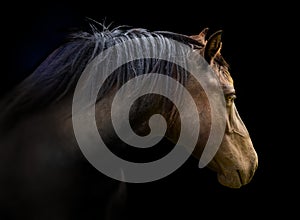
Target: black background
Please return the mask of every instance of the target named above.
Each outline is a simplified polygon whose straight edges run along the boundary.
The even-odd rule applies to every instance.
[[[259,167],[251,183],[239,189],[229,189],[218,184],[215,174],[206,169],[198,170],[197,161],[191,160],[173,174],[164,179],[152,183],[139,185],[129,184],[128,189],[128,199],[125,212],[129,219],[151,219],[164,218],[193,219],[218,215],[225,217],[256,217],[261,215],[272,216],[280,213],[289,214],[293,210],[284,204],[289,204],[297,186],[285,170],[291,165],[286,163],[286,156],[282,149],[283,145],[289,145],[278,125],[283,119],[279,117],[282,112],[284,99],[279,95],[282,94],[281,60],[276,54],[280,46],[281,32],[284,28],[279,21],[280,17],[280,10],[276,10],[274,5],[263,6],[253,2],[242,2],[233,4],[210,2],[173,2],[169,5],[161,2],[152,2],[141,1],[137,3],[124,2],[120,3],[114,2],[109,3],[85,1],[79,3],[71,2],[45,2],[29,3],[17,3],[1,8],[9,14],[2,17],[2,26],[5,45],[2,45],[4,58],[3,66],[5,71],[1,71],[1,94],[3,94],[33,71],[42,60],[63,42],[69,31],[84,24],[86,17],[114,26],[123,25],[145,28],[149,30],[159,30],[170,31],[189,35],[198,34],[205,26],[210,28],[209,34],[220,29],[223,29],[223,55],[230,65],[237,93],[236,105],[240,114],[250,133],[259,157]],[[77,203],[85,206],[83,201]],[[270,59],[273,64],[270,68]],[[286,146],[286,151],[291,149]]]

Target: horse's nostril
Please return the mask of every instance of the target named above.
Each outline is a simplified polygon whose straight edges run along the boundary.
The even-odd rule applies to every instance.
[[[244,183],[241,172],[240,170],[237,170],[237,173],[241,184],[244,185]]]

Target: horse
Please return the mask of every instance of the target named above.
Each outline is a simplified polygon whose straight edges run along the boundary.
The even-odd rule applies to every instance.
[[[171,149],[161,149],[163,145],[141,149],[128,146],[122,138],[118,137],[114,120],[122,127],[125,123],[130,126],[118,130],[124,133],[130,128],[139,137],[146,138],[152,130],[166,128],[163,136],[175,144],[179,140],[184,128],[189,130],[184,134],[194,138],[192,149],[186,148],[184,160],[191,155],[200,160],[205,152],[205,146],[209,141],[213,123],[224,129],[220,140],[220,144],[206,162],[209,169],[216,173],[218,182],[225,187],[239,188],[251,181],[258,166],[258,157],[251,140],[249,133],[238,112],[234,101],[236,94],[233,80],[229,71],[229,66],[221,54],[222,42],[222,31],[217,31],[209,36],[207,27],[198,34],[190,36],[166,31],[150,31],[146,29],[120,26],[113,29],[103,27],[102,31],[92,24],[91,29],[73,33],[68,40],[55,50],[38,66],[36,70],[4,96],[0,102],[1,111],[0,116],[0,196],[9,217],[16,206],[21,208],[19,214],[25,216],[35,212],[38,218],[49,219],[57,213],[66,218],[71,217],[66,208],[61,206],[73,195],[60,193],[71,187],[76,191],[85,190],[94,190],[96,186],[89,183],[87,189],[81,189],[79,182],[85,182],[93,162],[90,157],[99,154],[107,169],[114,164],[105,157],[100,155],[108,152],[86,149],[85,153],[78,138],[78,132],[85,132],[82,128],[89,130],[84,137],[88,142],[94,138],[89,136],[90,126],[85,126],[86,116],[78,120],[74,116],[78,111],[92,113],[92,124],[103,138],[110,151],[126,160],[134,161],[139,164],[145,164],[158,158],[154,152],[159,148],[166,155]],[[131,53],[142,54],[148,51],[166,55],[171,61],[174,54],[180,55],[180,62],[185,60],[188,52],[196,54],[204,60],[212,74],[208,76],[208,82],[214,82],[211,78],[215,77],[221,92],[220,106],[224,105],[225,115],[212,119],[212,108],[207,92],[192,74],[179,64],[151,56],[138,59]],[[156,93],[143,94],[133,102],[125,101],[125,105],[132,104],[130,108],[120,104],[128,96],[122,96],[122,86],[135,78],[139,78],[129,85],[132,92],[137,92],[147,84],[150,89],[160,84],[166,95],[171,97],[174,92],[178,92],[174,99],[184,97],[181,86],[171,87],[172,82],[180,82],[193,99],[193,104],[188,101],[181,105],[175,106],[172,99]],[[115,205],[126,193],[126,180],[133,179],[138,182],[137,176],[122,168],[111,171],[116,180],[94,195],[110,197],[106,194],[114,187],[117,197],[105,203],[105,207]],[[109,64],[123,59],[129,62],[121,62],[103,82],[99,89],[99,80],[89,75],[92,70],[105,69]],[[96,87],[96,90],[89,90],[93,103],[82,101],[81,96],[76,96],[86,88]],[[149,73],[157,73],[151,76],[152,81],[147,81],[141,87],[141,83]],[[123,46],[119,51],[114,49],[120,45],[134,41],[139,43]],[[123,112],[129,115],[129,122],[119,119]],[[99,55],[113,47],[114,50],[98,59]],[[156,115],[161,115],[167,123],[163,126],[160,122],[160,118]],[[104,177],[98,172],[91,174],[97,178]],[[114,102],[116,95],[121,98]],[[115,107],[114,113],[110,113],[113,106]],[[144,177],[149,174],[137,173]],[[141,142],[148,146],[147,141]],[[189,144],[189,138],[184,143]],[[185,120],[191,123],[186,125]],[[196,111],[192,111],[192,106]]]

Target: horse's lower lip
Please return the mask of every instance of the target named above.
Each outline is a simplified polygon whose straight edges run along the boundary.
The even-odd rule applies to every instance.
[[[219,172],[217,175],[219,183],[227,187],[232,188],[239,188],[243,185],[245,184],[241,174],[240,171],[234,171],[232,172],[225,174],[227,175],[223,174],[219,174]]]

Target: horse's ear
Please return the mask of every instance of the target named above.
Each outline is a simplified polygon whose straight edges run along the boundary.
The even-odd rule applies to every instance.
[[[204,57],[208,63],[212,63],[211,62],[218,53],[220,53],[220,52],[222,45],[221,39],[222,35],[222,30],[219,30],[210,36],[206,43],[204,53]]]
[[[205,28],[200,32],[198,36],[200,36],[198,37],[205,40],[205,38],[208,32],[209,28],[205,27],[207,28]]]
[[[205,38],[207,33],[209,29],[208,28],[204,28],[198,35],[193,35],[189,37],[194,38],[192,39],[196,40],[204,45],[206,44],[206,40]]]

